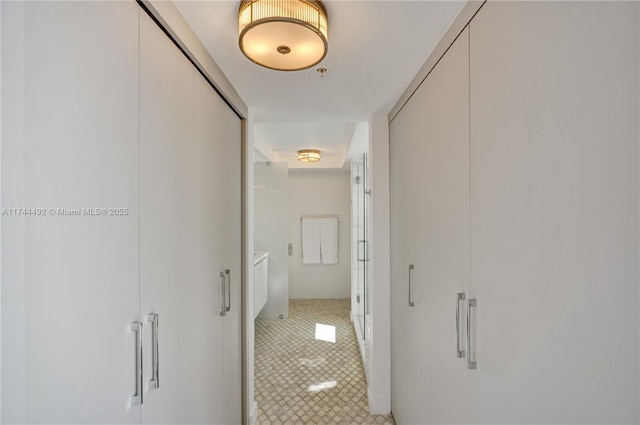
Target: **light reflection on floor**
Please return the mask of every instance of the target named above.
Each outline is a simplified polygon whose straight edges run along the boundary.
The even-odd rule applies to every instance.
[[[335,326],[327,325],[316,323],[315,326],[315,339],[335,343],[336,341],[336,330]]]
[[[320,391],[327,390],[334,388],[337,386],[337,381],[333,380],[335,381],[328,381],[313,385],[308,386],[308,391],[312,393]]]

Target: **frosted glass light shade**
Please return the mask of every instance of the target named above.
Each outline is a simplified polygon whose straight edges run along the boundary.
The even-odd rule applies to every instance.
[[[327,38],[327,30],[328,26],[326,10],[322,2],[313,0],[244,0],[240,3],[239,14],[239,46],[244,55],[256,64],[276,70],[291,71],[305,69],[313,66],[320,62],[326,55],[328,47]]]
[[[316,150],[306,149],[308,150],[302,150],[298,151],[298,158],[297,156],[298,161],[305,162],[316,162],[320,160],[320,151]]]

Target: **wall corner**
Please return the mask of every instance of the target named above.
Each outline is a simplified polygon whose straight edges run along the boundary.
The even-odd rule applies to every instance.
[[[371,217],[372,226],[371,243],[372,248],[371,257],[372,268],[371,273],[372,281],[370,286],[373,334],[371,344],[371,378],[369,384],[369,405],[371,414],[389,414],[391,409],[390,402],[390,298],[390,209],[389,186],[389,126],[387,114],[376,114],[371,117],[370,126],[370,162],[372,171],[371,176],[371,210],[376,212]]]

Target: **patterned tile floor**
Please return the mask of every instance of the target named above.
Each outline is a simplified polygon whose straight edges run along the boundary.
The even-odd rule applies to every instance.
[[[355,333],[349,315],[350,303],[348,299],[326,300],[289,300],[289,319],[257,319],[255,329],[255,375],[256,399],[259,405],[258,425],[347,424],[395,424],[391,415],[369,415],[364,373],[358,351]],[[335,328],[335,343],[315,338],[330,339]]]

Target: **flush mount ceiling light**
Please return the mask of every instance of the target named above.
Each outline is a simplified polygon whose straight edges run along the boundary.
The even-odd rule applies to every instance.
[[[318,0],[242,0],[239,9],[239,46],[244,55],[256,64],[275,70],[290,71],[305,69],[313,66],[320,62],[326,55],[328,47],[327,38],[327,29],[328,25],[326,9],[323,3]]]
[[[304,150],[299,150],[298,153],[298,158],[297,156],[298,161],[307,162],[318,162],[320,159],[320,151],[316,150],[306,149]]]

